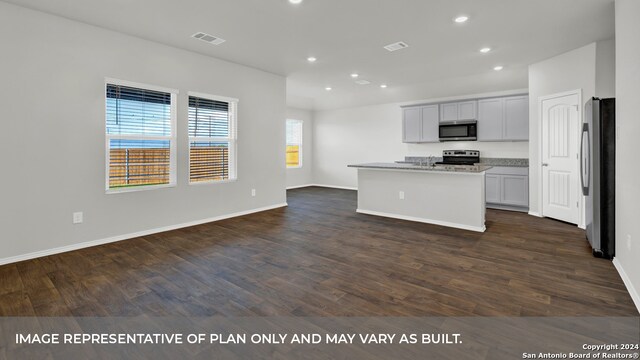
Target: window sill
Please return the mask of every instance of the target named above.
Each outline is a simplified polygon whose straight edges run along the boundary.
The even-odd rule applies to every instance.
[[[207,181],[199,182],[189,182],[190,187],[191,186],[195,186],[212,185],[219,184],[232,183],[237,181],[237,178],[232,178],[234,179],[220,180]]]
[[[107,189],[105,193],[108,195],[112,194],[127,193],[145,191],[160,189],[165,188],[169,188],[176,187],[176,184],[163,184],[159,185],[140,186],[120,188],[111,189]]]

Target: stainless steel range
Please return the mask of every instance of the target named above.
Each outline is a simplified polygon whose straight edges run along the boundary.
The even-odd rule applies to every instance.
[[[443,150],[443,161],[434,163],[440,165],[474,165],[480,162],[480,152],[477,150]]]

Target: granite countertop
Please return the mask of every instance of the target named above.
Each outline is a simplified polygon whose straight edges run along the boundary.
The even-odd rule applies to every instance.
[[[377,169],[400,170],[426,171],[445,172],[470,173],[480,173],[491,168],[491,166],[480,165],[470,166],[443,165],[429,166],[421,166],[416,164],[406,163],[366,163],[364,164],[358,164],[348,165],[348,167]]]
[[[529,167],[529,160],[525,158],[481,158],[479,164],[482,165],[490,166],[513,167]]]
[[[487,158],[481,157],[479,165],[488,166],[513,167],[529,167],[529,160],[526,158]],[[433,157],[417,156],[405,156],[404,161],[398,161],[398,163],[419,163],[421,162],[426,163],[430,161],[436,162],[440,162],[443,160],[442,157],[438,157],[432,156]]]

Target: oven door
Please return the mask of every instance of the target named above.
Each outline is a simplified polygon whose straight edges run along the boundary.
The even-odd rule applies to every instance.
[[[477,122],[473,121],[468,121],[464,122],[444,122],[440,123],[439,128],[439,141],[473,141],[477,140]]]

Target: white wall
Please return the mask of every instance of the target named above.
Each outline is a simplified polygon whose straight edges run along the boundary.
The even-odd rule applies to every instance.
[[[319,111],[314,114],[314,179],[316,184],[356,188],[357,184],[357,173],[355,168],[347,168],[348,164],[371,162],[391,162],[402,159],[406,156],[441,156],[444,149],[480,149],[482,157],[528,158],[528,142],[456,142],[421,144],[402,144],[402,115],[400,106],[409,103],[393,103],[379,105],[335,110]],[[486,96],[495,96],[526,92],[526,90],[520,90],[473,94],[462,96],[417,101],[425,103]]]
[[[615,79],[616,81],[615,72],[616,67],[615,60],[615,38],[603,41],[596,42],[596,83],[595,96],[597,97],[604,98],[615,97]]]
[[[306,110],[293,108],[287,108],[287,119],[303,120],[302,168],[287,168],[286,173],[286,184],[287,188],[297,187],[312,184],[313,182],[313,175],[312,171],[313,167],[313,137],[312,133],[313,129],[313,114],[310,110]]]
[[[539,97],[574,90],[581,89],[583,102],[595,95],[596,53],[596,43],[588,45],[529,66],[529,94],[530,110],[529,149],[530,163],[529,178],[530,194],[529,198],[530,204],[530,213],[540,214],[539,192],[541,163],[540,158],[540,141]]]
[[[638,109],[638,100],[640,96],[640,42],[638,38],[640,34],[640,23],[637,18],[640,13],[640,1],[634,0],[616,0],[616,121],[619,128],[619,135],[616,145],[616,262],[626,276],[625,281],[640,311],[640,229],[638,222],[640,211],[640,188],[639,184],[640,172],[637,166],[629,166],[638,162],[636,154],[638,146],[637,134],[640,133],[640,113]]]
[[[530,190],[530,213],[540,214],[540,170],[541,166],[540,155],[540,130],[539,97],[574,90],[581,90],[582,101],[583,105],[592,96],[609,97],[615,96],[615,44],[614,39],[608,39],[579,48],[529,66],[530,134],[529,138],[530,174],[529,182]],[[580,117],[584,108],[580,105]]]
[[[0,261],[30,253],[167,226],[285,203],[284,121],[286,117],[285,96],[285,81],[282,77],[114,32],[0,2],[0,42],[2,46],[0,101],[0,153],[2,157],[0,224]],[[110,195],[105,195],[105,148],[104,77],[109,77],[178,89],[178,186],[174,188]],[[194,186],[188,186],[187,90],[238,98],[238,180],[232,183]],[[84,211],[85,223],[72,226],[73,211]],[[251,188],[257,188],[257,197],[250,197]]]

